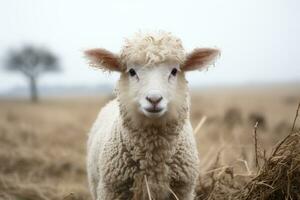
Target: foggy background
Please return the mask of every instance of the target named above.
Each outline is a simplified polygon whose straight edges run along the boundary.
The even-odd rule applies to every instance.
[[[136,31],[159,30],[169,31],[182,39],[185,50],[190,51],[196,47],[216,47],[221,49],[222,54],[215,67],[211,67],[208,71],[188,73],[188,79],[192,87],[223,86],[231,86],[296,83],[300,83],[300,58],[298,54],[300,29],[299,21],[300,17],[299,9],[300,3],[296,0],[269,0],[261,1],[257,0],[245,1],[232,0],[222,1],[215,0],[207,1],[160,1],[156,0],[148,1],[133,0],[123,1],[88,1],[54,0],[50,1],[42,0],[12,0],[0,2],[0,22],[1,26],[0,39],[0,96],[22,96],[28,94],[28,83],[22,74],[9,72],[4,69],[7,53],[11,50],[17,50],[26,45],[31,45],[46,48],[58,57],[61,73],[44,74],[38,81],[39,90],[43,95],[52,94],[74,93],[79,94],[105,92],[110,91],[118,78],[118,73],[106,74],[88,67],[82,55],[82,51],[89,48],[102,47],[117,53],[123,44],[124,37],[132,36]]]

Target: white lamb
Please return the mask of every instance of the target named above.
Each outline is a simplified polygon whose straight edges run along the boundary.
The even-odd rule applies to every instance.
[[[92,66],[111,71],[117,71],[121,73],[116,92],[117,97],[106,105],[101,111],[91,130],[88,141],[88,147],[87,169],[90,189],[94,200],[126,200],[130,199],[137,200],[164,200],[171,199],[190,200],[194,198],[194,190],[198,173],[198,154],[189,117],[189,109],[190,105],[188,87],[184,72],[202,68],[212,63],[219,54],[218,49],[204,48],[199,48],[186,55],[180,40],[169,33],[164,32],[146,33],[138,33],[131,39],[127,39],[119,55],[110,52],[104,49],[95,49],[87,50],[85,54]]]

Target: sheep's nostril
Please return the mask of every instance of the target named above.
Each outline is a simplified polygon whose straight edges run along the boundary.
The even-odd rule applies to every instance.
[[[150,95],[145,98],[151,103],[151,104],[156,105],[163,99],[163,97],[159,95]]]

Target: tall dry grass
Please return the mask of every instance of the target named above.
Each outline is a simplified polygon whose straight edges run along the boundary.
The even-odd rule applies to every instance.
[[[267,155],[267,150],[257,145],[258,141],[257,135],[258,121],[254,127],[253,136],[254,140],[253,143],[255,158],[251,161],[255,164],[252,170],[248,167],[251,160],[245,160],[241,159],[237,160],[242,162],[245,167],[244,173],[240,174],[235,172],[236,170],[236,165],[221,165],[219,161],[221,155],[219,150],[215,162],[209,167],[211,168],[200,175],[199,180],[199,184],[196,199],[219,200],[225,199],[246,200],[250,199],[257,200],[261,200],[268,199],[272,200],[287,199],[300,199],[300,130],[296,128],[296,122],[299,115],[300,104],[299,102],[298,106],[291,130],[287,130],[287,135],[282,139],[272,148],[269,155]]]

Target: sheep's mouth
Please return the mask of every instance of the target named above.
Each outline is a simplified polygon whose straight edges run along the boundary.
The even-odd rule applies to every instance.
[[[160,108],[153,107],[151,108],[146,108],[145,110],[150,113],[159,113],[164,109]]]
[[[166,109],[162,107],[150,107],[148,108],[142,108],[142,111],[145,116],[149,118],[158,118],[162,116],[163,116],[166,111]]]

